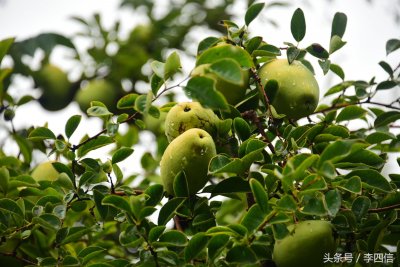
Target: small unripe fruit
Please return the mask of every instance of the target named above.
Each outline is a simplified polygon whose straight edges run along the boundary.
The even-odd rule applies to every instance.
[[[85,113],[90,106],[90,101],[99,101],[103,103],[110,109],[114,108],[116,97],[117,99],[117,92],[112,84],[104,80],[92,80],[87,85],[80,89],[76,95],[76,100],[79,105],[80,109]]]
[[[204,187],[208,180],[208,168],[211,158],[216,155],[216,150],[214,142],[211,136],[206,131],[196,128],[188,130],[172,141],[166,149],[162,157],[160,164],[161,179],[162,179],[165,189],[169,195],[174,195],[173,185],[174,179],[179,172],[184,171],[188,184],[189,194],[192,195],[196,194],[200,189]]]
[[[181,134],[186,131],[193,128],[199,128],[204,130],[208,132],[209,134],[214,135],[216,132],[219,119],[211,109],[204,108],[200,103],[196,102],[183,102],[178,104],[171,108],[166,117],[165,122],[165,133],[170,143],[173,140]]]
[[[209,71],[210,64],[204,64],[198,66],[192,71],[191,76],[193,77],[200,76],[212,79],[215,83],[215,88],[222,93],[229,104],[235,105],[244,99],[245,94],[249,83],[249,70],[242,70],[242,75],[243,79],[240,84],[235,84],[220,78],[216,74]]]
[[[31,174],[32,177],[37,181],[45,181],[43,180],[50,181],[54,181],[58,178],[59,174],[59,173],[53,166],[51,161],[50,161],[39,164],[36,168],[35,168]]]
[[[39,102],[45,110],[54,111],[61,110],[67,106],[73,98],[74,91],[73,93],[67,74],[57,66],[50,64],[45,65],[33,75],[35,82],[43,91],[42,95],[39,99]]]
[[[10,121],[15,117],[15,113],[14,111],[10,109],[6,109],[4,112],[4,117],[5,121]]]
[[[259,76],[264,86],[266,85],[269,80],[276,80],[279,86],[273,97],[270,101],[271,103],[279,114],[284,114],[291,119],[298,119],[312,114],[318,105],[319,97],[319,86],[312,72],[300,62],[295,60],[290,65],[287,59],[275,59],[265,64],[259,71]],[[267,95],[273,94],[266,89],[266,90]]]
[[[308,220],[310,221],[305,221],[289,226],[288,229],[290,232],[285,238],[276,241],[273,252],[273,259],[278,267],[283,267],[304,266],[313,267],[326,266],[323,260],[324,254],[334,255],[336,248],[336,244],[334,236],[333,227],[330,222],[318,220]]]

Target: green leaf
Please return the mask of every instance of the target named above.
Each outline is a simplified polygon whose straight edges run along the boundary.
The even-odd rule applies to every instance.
[[[364,196],[359,196],[353,201],[351,209],[355,216],[358,221],[359,221],[368,213],[368,209],[369,209],[371,205],[371,201],[368,197]]]
[[[289,47],[287,50],[287,58],[290,65],[294,60],[296,60],[300,53],[300,50],[298,48],[294,47]]]
[[[326,204],[325,197],[321,192],[317,191],[316,192],[311,194],[312,195],[304,195],[302,203],[304,206],[303,210],[302,208],[302,213],[309,215],[320,216],[326,216],[328,212],[326,209]]]
[[[386,112],[381,114],[375,119],[374,123],[374,127],[376,128],[380,127],[385,126],[400,119],[400,112],[396,111],[388,111]]]
[[[246,121],[240,117],[236,117],[233,122],[234,128],[237,134],[242,141],[243,141],[247,140],[250,136],[251,135],[251,131],[250,127]]]
[[[277,94],[279,89],[279,85],[277,81],[273,79],[269,79],[271,80],[268,80],[264,87],[264,90],[267,95],[269,102],[270,103],[272,103],[274,101],[275,97]]]
[[[9,172],[7,168],[3,166],[4,167],[0,167],[0,190],[4,193],[2,194],[6,195],[8,190],[9,182],[10,177]]]
[[[120,210],[127,212],[128,214],[132,214],[131,208],[128,201],[124,198],[120,196],[114,195],[108,195],[104,197],[101,203],[103,205],[107,205],[112,206]]]
[[[77,227],[71,227],[68,232],[67,236],[59,243],[62,245],[64,245],[70,243],[75,242],[79,240],[84,236],[89,233],[93,231],[92,230],[90,227],[86,227],[81,226]]]
[[[232,159],[226,156],[221,154],[222,155],[217,155],[211,159],[209,167],[209,171],[214,174],[221,173],[230,173],[239,174],[245,171],[242,165],[242,161],[240,159],[236,158]]]
[[[150,231],[148,237],[148,241],[151,243],[157,241],[163,232],[165,231],[166,227],[167,226],[154,226]]]
[[[163,197],[163,186],[159,184],[155,184],[146,188],[145,192],[143,193],[147,196],[145,201],[145,205],[148,206],[155,206],[160,202]]]
[[[91,151],[95,150],[104,146],[114,143],[114,141],[111,137],[107,136],[99,136],[89,141],[80,147],[78,148],[77,153],[78,157],[81,157],[85,155]]]
[[[264,221],[265,217],[265,213],[260,207],[258,204],[253,204],[242,219],[241,224],[246,227],[249,233],[253,233]]]
[[[358,119],[365,115],[367,112],[366,110],[358,106],[347,106],[339,113],[336,119],[337,122],[353,120],[354,119]]]
[[[297,204],[293,197],[294,196],[288,195],[284,195],[281,197],[282,198],[278,200],[276,208],[280,210],[287,211],[295,211],[297,208]]]
[[[329,191],[325,193],[325,199],[329,215],[333,217],[335,217],[338,212],[339,212],[342,202],[341,194],[339,190],[335,189],[333,190],[329,190]]]
[[[79,258],[83,258],[82,263],[85,264],[90,261],[90,260],[95,258],[99,255],[103,253],[106,249],[98,246],[90,246],[81,250],[78,255]]]
[[[106,108],[108,107],[99,106],[95,105],[97,106],[91,106],[91,107],[87,109],[87,114],[90,116],[100,117],[114,115]]]
[[[257,48],[253,51],[252,52],[252,56],[256,56],[254,57],[261,56],[268,56],[272,57],[279,56],[281,55],[281,51],[278,47],[268,44],[264,45],[263,45]]]
[[[159,237],[159,241],[152,243],[156,246],[164,246],[171,247],[169,246],[178,247],[182,247],[187,245],[188,243],[187,238],[185,234],[179,231],[175,230],[171,230],[164,233]]]
[[[148,95],[139,95],[136,99],[134,109],[138,111],[138,112],[145,113],[150,105],[149,105],[150,103],[148,101]]]
[[[197,55],[199,55],[203,52],[211,47],[220,41],[220,39],[215,37],[206,37],[206,38],[199,42],[199,44],[197,50]]]
[[[343,41],[338,35],[335,35],[331,37],[329,48],[329,54],[332,54],[344,46],[347,42]]]
[[[328,72],[330,68],[330,65],[331,63],[329,59],[324,59],[326,60],[318,60],[318,62],[320,66],[323,71],[323,72],[325,76]]]
[[[173,76],[174,74],[178,72],[181,67],[181,64],[179,54],[176,52],[174,52],[170,54],[167,59],[164,66],[164,80],[166,80]]]
[[[366,141],[371,144],[377,144],[383,142],[387,140],[395,140],[396,138],[397,137],[393,134],[389,132],[377,132],[379,131],[372,133],[366,137]]]
[[[136,98],[140,95],[131,93],[132,94],[128,94],[119,99],[119,100],[117,103],[117,108],[120,109],[130,109],[134,108],[136,100]]]
[[[341,37],[342,39],[345,32],[347,23],[347,17],[344,13],[338,12],[336,14],[335,12],[334,18],[332,23],[331,34],[331,38],[336,35],[337,36]]]
[[[253,178],[251,178],[250,181],[250,186],[256,202],[262,210],[266,213],[269,211],[268,196],[267,192],[259,181]]]
[[[96,207],[102,219],[104,220],[107,218],[109,210],[109,206],[107,205],[102,205],[102,201],[105,196],[105,195],[98,190],[94,189],[93,192],[93,196]]]
[[[189,185],[184,172],[182,171],[175,176],[173,183],[173,190],[175,194],[175,196],[180,197],[188,197],[189,195]]]
[[[241,264],[254,263],[257,261],[256,255],[254,253],[248,246],[244,245],[237,245],[228,251],[227,256],[226,254],[226,259],[228,262]]]
[[[388,55],[393,52],[400,48],[400,39],[391,39],[387,41],[386,46],[386,54]]]
[[[294,38],[297,42],[299,42],[304,38],[306,31],[306,24],[304,15],[303,11],[299,8],[297,8],[294,13],[291,19],[291,32]]]
[[[378,171],[370,169],[364,169],[366,170],[359,169],[361,170],[355,170],[346,175],[346,178],[351,178],[349,177],[357,176],[361,178],[362,183],[364,183],[366,187],[389,193],[388,192],[394,191],[393,190],[390,184],[386,178],[381,175]]]
[[[165,63],[155,60],[150,64],[150,65],[154,73],[159,77],[163,79],[164,78],[165,70]]]
[[[243,80],[243,76],[240,65],[235,60],[228,58],[224,59],[222,59],[215,62],[210,65],[209,70],[213,73],[214,73],[219,77],[224,80],[230,83],[241,85]]]
[[[345,74],[343,70],[339,65],[333,64],[331,62],[330,66],[330,70],[340,77],[343,81],[345,78]]]
[[[161,87],[164,83],[164,80],[155,74],[153,74],[150,79],[150,81],[151,89],[154,95],[157,95],[158,92]]]
[[[195,258],[207,245],[208,241],[208,238],[204,232],[199,232],[192,237],[185,248],[184,253],[185,262],[189,262]]]
[[[232,177],[225,179],[217,184],[213,189],[212,192],[212,196],[227,194],[233,193],[246,192],[250,192],[251,190],[248,181],[245,180],[239,177]]]
[[[49,129],[45,127],[40,127],[36,128],[29,134],[28,139],[32,141],[41,141],[47,139],[56,139],[56,137],[54,133]]]
[[[311,174],[305,178],[302,183],[301,189],[301,193],[307,193],[313,191],[318,191],[327,189],[327,185],[323,177],[320,176],[315,174]]]
[[[119,236],[119,241],[122,246],[135,248],[136,247],[143,243],[143,238],[141,237],[139,232],[135,225],[129,225],[126,229],[126,230],[121,232]]]
[[[361,194],[362,186],[362,185],[360,177],[356,176],[354,176],[343,180],[338,187],[355,194]]]
[[[46,214],[48,213],[44,214],[43,214],[38,217],[34,217],[32,221],[35,223],[37,223],[44,227],[44,228],[52,230],[56,230],[60,229],[61,225],[61,220],[56,216],[52,214]]]
[[[25,163],[30,163],[32,159],[32,155],[33,149],[31,142],[30,142],[25,138],[20,135],[16,134],[14,134],[13,137],[18,145],[21,154],[23,155]]]
[[[260,45],[262,41],[262,37],[258,36],[254,36],[256,37],[253,37],[247,41],[245,46],[248,53],[252,54],[254,50],[256,50]]]
[[[210,259],[214,259],[221,253],[228,243],[229,241],[229,235],[223,234],[218,234],[213,236],[212,237],[208,243],[208,255]]]
[[[251,5],[246,12],[245,17],[245,23],[247,27],[259,14],[261,12],[265,5],[265,3],[255,3]]]
[[[376,90],[385,90],[390,89],[398,85],[398,83],[394,81],[390,80],[385,81],[381,82],[377,85]]]
[[[2,60],[7,53],[11,46],[14,42],[15,38],[7,38],[9,39],[4,39],[0,41],[0,64]]]
[[[158,219],[158,225],[165,225],[175,214],[179,207],[181,207],[184,202],[185,202],[186,198],[174,198],[170,200],[160,209],[160,211]]]
[[[22,218],[24,218],[24,213],[16,202],[10,199],[6,198],[2,198],[1,200],[0,198],[0,211],[7,212],[9,212],[18,216]]]
[[[197,76],[190,79],[187,84],[184,90],[187,96],[200,102],[204,106],[208,107],[212,109],[217,109],[228,110],[228,106],[226,101],[224,97],[220,92],[215,89],[214,84],[214,80],[204,77]]]
[[[390,76],[392,78],[393,78],[393,74],[394,72],[392,68],[388,63],[384,61],[380,61],[379,64]]]
[[[312,44],[306,48],[306,51],[315,57],[319,58],[320,59],[325,59],[329,58],[329,53],[321,45],[317,43],[314,43]]]
[[[114,153],[112,157],[112,164],[115,164],[124,160],[130,156],[133,152],[134,150],[131,148],[123,147],[114,152]]]
[[[329,160],[333,163],[334,163],[340,160],[346,156],[350,154],[352,145],[353,145],[353,142],[337,141],[335,141],[327,146],[324,150],[320,156],[318,163],[318,168],[320,168],[324,162]]]
[[[82,117],[81,115],[74,115],[70,117],[65,125],[65,134],[69,139],[71,136],[75,131],[81,121]]]

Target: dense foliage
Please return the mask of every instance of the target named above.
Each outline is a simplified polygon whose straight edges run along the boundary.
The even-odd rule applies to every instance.
[[[94,46],[82,52],[77,49],[71,40],[59,34],[47,33],[22,41],[12,38],[0,41],[0,61],[7,56],[12,59],[13,68],[0,68],[0,113],[8,134],[5,139],[18,147],[18,153],[9,152],[4,146],[0,150],[0,260],[11,266],[33,265],[45,266],[273,266],[273,246],[291,235],[294,223],[313,220],[331,222],[338,255],[352,254],[354,260],[346,266],[355,266],[355,257],[362,255],[358,266],[372,266],[366,255],[384,255],[388,266],[395,266],[400,256],[400,174],[394,173],[386,177],[381,172],[388,159],[388,153],[400,152],[400,137],[392,132],[400,118],[400,98],[382,102],[375,99],[382,91],[397,90],[400,82],[399,66],[390,66],[385,60],[379,63],[387,75],[387,80],[347,80],[343,68],[331,61],[331,55],[343,47],[347,16],[337,12],[332,21],[330,45],[327,49],[317,43],[302,44],[307,29],[302,9],[296,9],[291,19],[291,30],[295,43],[286,42],[283,47],[271,44],[261,36],[252,36],[247,27],[265,8],[264,4],[250,2],[242,26],[232,22],[224,7],[233,1],[225,0],[220,6],[209,8],[201,1],[186,1],[184,6],[172,4],[164,17],[154,17],[152,1],[126,1],[122,4],[146,10],[150,23],[135,27],[126,41],[118,37],[118,23],[111,29],[104,29],[99,15],[88,21],[75,17],[86,28],[82,35],[93,41]],[[169,142],[164,132],[171,124],[164,124],[166,113],[175,106],[176,89],[186,92],[187,97],[216,112],[215,126],[211,133],[217,153],[208,164],[208,184],[195,195],[191,189],[191,178],[184,172],[177,173],[172,182],[172,192],[165,192],[160,175],[159,164]],[[259,68],[278,57],[285,59],[289,65],[299,64],[313,73],[317,64],[325,74],[333,71],[342,81],[326,91],[323,103],[303,118],[278,113],[280,83],[274,79],[266,81],[260,78]],[[60,110],[75,99],[88,115],[102,121],[104,128],[92,136],[86,135],[78,144],[69,141],[77,129],[85,131],[81,115],[73,115],[66,121],[64,133],[57,135],[46,126],[34,126],[24,129],[14,129],[13,119],[19,107],[35,99],[30,95],[14,97],[7,92],[16,75],[29,76],[43,93],[38,100],[47,110]],[[204,22],[210,27],[225,33],[222,37],[208,37],[198,44],[196,66],[207,64],[207,73],[182,78],[180,54],[184,40],[191,28]],[[129,159],[138,143],[140,131],[151,131],[156,137],[156,153],[144,153],[137,174],[126,175],[119,166],[121,162]],[[51,64],[50,55],[59,44],[76,52],[76,61],[84,70],[77,81],[69,81],[58,67]],[[239,88],[245,85],[241,100],[227,101],[226,94],[235,93],[218,88],[216,81],[224,81],[224,86],[235,85]],[[27,55],[33,56],[38,49],[45,53],[39,70],[33,70],[23,57]],[[45,153],[50,159],[46,166],[33,166],[33,158],[37,152]],[[386,51],[388,55],[400,49],[400,39],[392,39],[387,42]],[[103,97],[94,93],[77,98],[90,85],[104,91]],[[104,147],[110,148],[109,160],[101,160],[96,151]],[[147,89],[144,94],[134,86],[144,81]],[[151,66],[151,75],[142,72],[146,65]],[[117,46],[116,53],[110,53],[108,46]],[[128,125],[127,131],[120,131],[120,125]],[[334,255],[330,254],[324,259],[333,261]]]

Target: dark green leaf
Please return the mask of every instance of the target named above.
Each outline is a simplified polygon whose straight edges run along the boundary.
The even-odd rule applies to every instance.
[[[259,181],[253,178],[251,178],[250,181],[250,186],[256,202],[265,213],[269,212],[268,196],[267,192]]]
[[[173,189],[176,197],[188,197],[189,195],[189,185],[184,172],[182,171],[175,176],[173,183]]]
[[[347,106],[339,113],[336,119],[337,122],[345,121],[362,118],[367,112],[366,110],[358,106]]]
[[[52,214],[43,214],[38,217],[34,217],[32,221],[39,224],[45,228],[48,229],[52,230],[56,230],[60,229],[61,225],[61,223],[60,219],[56,216]],[[63,243],[65,240],[64,238],[64,240]]]
[[[245,180],[239,177],[230,177],[220,182],[213,188],[212,192],[212,196],[242,192],[250,192],[251,190],[248,181]]]
[[[115,164],[124,160],[132,154],[134,150],[130,148],[124,147],[123,147],[114,152],[114,153],[112,157],[112,164]]]
[[[257,17],[264,7],[265,5],[265,3],[255,3],[250,6],[246,12],[245,17],[245,23],[247,26]]]
[[[82,117],[81,115],[74,115],[70,117],[65,125],[65,135],[68,137],[66,138],[70,138],[72,134],[73,134],[81,121]]]
[[[89,107],[86,112],[90,116],[100,117],[114,115],[106,108],[108,107],[94,105],[94,106]]]
[[[159,241],[154,242],[153,244],[159,246],[173,246],[182,247],[187,245],[187,238],[185,234],[179,231],[175,230],[171,230],[164,233],[159,237]]]
[[[304,38],[306,31],[306,24],[304,15],[303,11],[299,8],[297,8],[294,13],[291,20],[291,32],[294,38],[297,42],[299,42]]]
[[[329,215],[333,217],[337,216],[336,215],[339,211],[342,204],[342,200],[340,191],[336,189],[332,190],[331,190],[325,193],[325,199]]]
[[[173,217],[180,206],[185,202],[186,198],[174,198],[170,200],[160,209],[160,211],[158,219],[158,225],[164,225]]]
[[[133,248],[138,246],[143,243],[143,239],[140,235],[139,231],[137,229],[134,225],[129,225],[126,229],[126,230],[121,232],[119,236],[119,241],[121,245],[127,247],[131,247]]]
[[[332,24],[331,33],[331,38],[336,35],[340,37],[342,39],[345,32],[347,23],[347,16],[343,13],[337,12],[334,17]]]
[[[367,213],[371,205],[371,201],[368,197],[364,196],[359,196],[353,201],[351,209],[352,211],[355,215],[358,221],[360,221],[362,217],[364,217]]]
[[[211,47],[215,44],[220,41],[220,39],[215,37],[208,37],[204,39],[199,43],[197,51],[197,55],[199,55],[204,51]]]
[[[220,92],[215,89],[214,84],[214,80],[205,77],[201,77],[197,76],[199,77],[194,77],[189,80],[184,90],[188,97],[192,98],[198,101],[203,105],[210,108],[215,109],[219,109],[228,110],[228,106],[226,101],[224,97]]]
[[[342,68],[338,65],[334,64],[330,64],[330,70],[340,77],[343,81],[345,78],[345,74]]]
[[[246,140],[250,137],[251,133],[251,131],[250,127],[246,121],[240,117],[236,117],[233,122],[234,128],[237,134],[242,141]]]
[[[78,157],[81,157],[85,155],[91,151],[95,150],[102,147],[113,143],[114,141],[111,137],[105,136],[99,136],[89,141],[80,147],[78,149],[77,153]]]
[[[252,53],[253,56],[268,56],[272,57],[279,56],[281,55],[281,51],[278,47],[268,44],[264,45],[263,45],[255,49]]]
[[[144,194],[149,197],[147,199],[146,197],[145,205],[148,206],[156,206],[161,200],[163,196],[163,186],[159,184],[155,184],[150,186],[144,191]]]
[[[398,85],[397,82],[390,80],[385,81],[381,82],[377,85],[376,90],[385,90],[390,89]]]
[[[56,139],[56,137],[54,133],[49,129],[45,127],[40,127],[36,128],[29,134],[28,139],[34,141],[41,141],[47,139]]]
[[[120,196],[114,195],[108,195],[104,197],[101,203],[103,204],[101,205],[107,205],[112,206],[118,209],[126,212],[129,214],[131,214],[132,213],[131,208],[127,200],[124,198]]]
[[[166,228],[166,226],[154,226],[150,231],[148,237],[148,241],[151,243],[157,241],[158,239],[165,230]]]
[[[228,243],[229,241],[229,235],[223,234],[217,234],[212,237],[208,243],[208,255],[210,259],[213,259],[217,257],[222,251]]]
[[[241,160],[237,158],[232,159],[227,157],[227,156],[221,154],[214,157],[212,159],[209,166],[209,171],[214,174],[219,173],[232,173],[239,174],[243,172],[244,171]]]
[[[395,140],[396,138],[397,137],[393,134],[389,132],[374,132],[367,136],[365,140],[369,143],[372,144],[377,144],[383,142],[387,140]]]
[[[385,126],[400,119],[400,112],[396,111],[388,111],[386,112],[381,114],[375,119],[374,123],[374,127],[376,128],[380,127]]]
[[[61,245],[64,245],[73,242],[77,242],[75,241],[79,240],[85,235],[93,231],[92,230],[92,229],[88,227],[71,227],[68,232],[68,235],[62,240]]]
[[[386,46],[386,54],[388,55],[393,52],[400,48],[400,39],[391,39],[387,41]]]
[[[294,60],[296,60],[299,54],[300,54],[300,50],[298,48],[294,47],[289,47],[287,50],[287,58],[290,65]]]
[[[260,207],[258,204],[254,204],[247,212],[243,218],[241,222],[242,225],[246,227],[249,233],[253,233],[264,221],[265,217],[265,213]]]
[[[6,198],[2,198],[1,200],[0,198],[0,211],[7,212],[20,216],[22,218],[24,218],[24,213],[21,209],[16,202],[11,199]]]
[[[365,169],[365,170],[359,169],[361,170],[355,170],[346,175],[347,179],[351,177],[356,176],[360,177],[362,182],[368,187],[374,189],[385,192],[390,192],[393,190],[390,184],[386,178],[381,175],[378,171]]]
[[[208,237],[206,236],[204,232],[200,232],[196,234],[189,240],[189,242],[185,248],[184,253],[185,262],[189,262],[195,258],[207,245],[208,241]]]
[[[306,48],[306,51],[312,55],[316,57],[321,59],[325,59],[329,58],[329,53],[321,45],[317,43],[314,43],[312,44]]]
[[[390,76],[391,77],[393,77],[393,74],[394,72],[392,68],[388,63],[384,61],[380,61],[379,64]]]
[[[254,263],[258,260],[257,259],[254,253],[248,246],[244,245],[237,245],[228,251],[227,256],[226,254],[226,259],[228,262],[242,264],[250,263]]]
[[[330,62],[331,64],[330,60],[326,59],[327,60],[318,60],[318,62],[320,66],[323,71],[323,72],[325,76],[328,72],[330,68]]]
[[[290,195],[283,195],[279,201],[278,201],[277,205],[277,209],[287,211],[295,211],[297,208],[297,204],[293,197]]]
[[[362,189],[362,185],[360,177],[356,176],[352,176],[354,177],[351,177],[342,181],[340,185],[338,187],[355,194],[360,194]]]
[[[157,95],[158,92],[161,87],[164,83],[164,80],[155,74],[153,74],[150,79],[150,81],[151,89],[154,95]]]
[[[120,109],[130,109],[134,108],[136,100],[136,98],[140,95],[136,94],[131,94],[133,93],[123,96],[117,103],[117,108]]]

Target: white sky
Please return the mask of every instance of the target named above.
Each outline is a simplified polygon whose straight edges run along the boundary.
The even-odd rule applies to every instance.
[[[377,63],[383,59],[393,64],[400,62],[400,52],[394,53],[387,58],[385,54],[385,46],[387,39],[400,37],[400,26],[394,22],[394,11],[400,12],[400,4],[398,0],[377,0],[370,4],[365,0],[337,0],[333,1],[315,0],[293,0],[290,8],[272,8],[263,12],[263,18],[258,19],[250,25],[250,30],[253,34],[263,36],[269,43],[279,46],[285,41],[294,41],[290,33],[290,18],[296,8],[301,7],[305,13],[307,25],[306,37],[301,43],[303,47],[314,42],[320,43],[328,49],[331,22],[336,11],[344,12],[348,18],[347,29],[343,39],[349,42],[332,56],[332,61],[341,65],[345,71],[347,79],[370,79],[373,75],[380,79],[385,79],[386,75]],[[112,25],[115,20],[121,20],[122,33],[125,33],[140,21],[141,17],[133,13],[130,9],[122,10],[118,9],[119,0],[110,0],[104,1],[90,0],[0,0],[0,40],[9,37],[15,36],[19,40],[36,35],[42,32],[58,32],[69,36],[80,30],[79,25],[68,18],[72,15],[88,18],[95,12],[100,13],[106,25]],[[60,112],[46,113],[36,102],[24,106],[17,110],[16,126],[29,124],[42,125],[48,120],[50,129],[57,133],[62,133],[67,117],[80,112],[76,104],[72,103],[68,108]],[[313,63],[321,89],[325,91],[330,85],[341,81],[333,75],[322,76],[316,59]],[[100,127],[97,121],[91,120],[85,124],[84,130],[92,134],[98,133]],[[29,82],[22,80],[12,88],[16,93],[29,91]],[[63,54],[57,54],[53,61],[70,71],[73,66],[64,60]],[[243,25],[244,9],[240,4],[234,8],[234,12],[238,14],[237,24]],[[265,18],[272,19],[278,22],[281,27],[275,28],[266,22]],[[396,96],[381,95],[382,102],[400,95],[398,92]],[[184,62],[184,68],[192,68],[193,61]],[[399,169],[393,161],[393,156],[389,167]],[[151,142],[150,136],[144,134],[145,142]],[[132,157],[139,154],[142,150],[138,149]],[[203,37],[196,32],[198,38]],[[77,141],[79,136],[72,140]],[[195,49],[196,45],[190,48]]]

